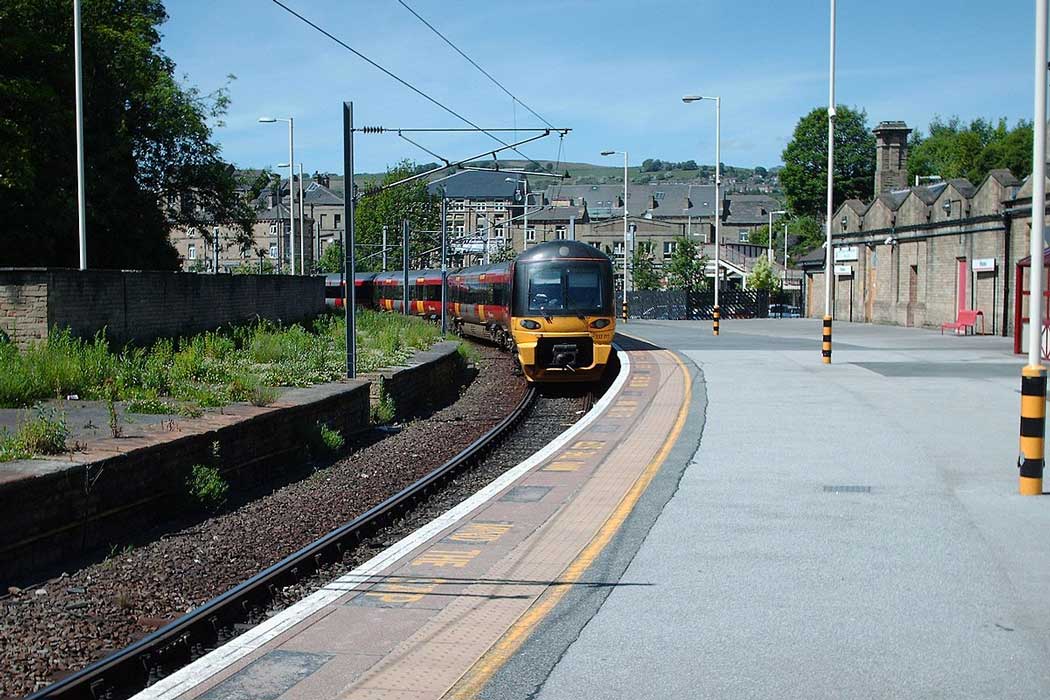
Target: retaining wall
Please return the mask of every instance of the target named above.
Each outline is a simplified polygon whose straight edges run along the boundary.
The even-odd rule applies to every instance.
[[[93,441],[84,452],[69,455],[70,461],[26,460],[0,465],[0,588],[74,567],[86,557],[98,557],[111,547],[135,541],[131,533],[141,533],[184,514],[193,507],[186,497],[186,482],[195,464],[215,465],[230,484],[230,497],[260,484],[271,482],[304,463],[305,447],[316,439],[319,421],[349,436],[368,427],[370,382],[357,380],[286,391],[277,403],[265,408],[239,404],[197,419],[181,420],[139,436]],[[383,371],[380,375],[402,418],[409,418],[455,400],[465,378],[464,363],[453,342],[444,342],[414,356],[411,366]]]
[[[320,314],[325,308],[323,277],[273,275],[212,275],[156,271],[132,271],[0,268],[0,329],[20,346],[46,337],[49,327],[69,328],[78,337],[92,337],[103,328],[113,344],[148,343],[158,338],[189,335],[226,325],[261,318],[289,323],[303,321]]]

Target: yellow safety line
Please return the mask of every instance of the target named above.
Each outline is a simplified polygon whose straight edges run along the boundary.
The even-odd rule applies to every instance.
[[[507,631],[464,675],[443,697],[452,700],[465,700],[475,697],[495,674],[516,652],[536,627],[592,565],[622,525],[662,465],[683,429],[688,415],[691,393],[691,376],[685,365],[674,353],[669,352],[685,376],[685,388],[683,402],[672,430],[657,453],[593,538],[558,579],[560,585],[549,590],[544,598],[538,601],[523,614]]]

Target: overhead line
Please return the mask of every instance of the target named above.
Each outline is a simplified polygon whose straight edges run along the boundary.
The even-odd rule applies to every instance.
[[[398,0],[399,3],[465,59],[496,85],[516,102],[520,104],[533,115],[539,119],[549,127],[554,129],[553,125],[536,112],[519,98],[512,93],[501,83],[464,52],[429,22],[418,13],[403,0]]]
[[[306,24],[332,40],[386,75],[408,88],[428,101],[486,135],[506,147],[510,148],[530,162],[540,166],[537,162],[488,131],[479,126],[470,120],[382,66],[355,49],[323,28],[291,8],[279,0],[272,0],[272,2]]]

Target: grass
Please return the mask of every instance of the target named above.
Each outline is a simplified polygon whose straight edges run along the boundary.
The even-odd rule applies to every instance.
[[[66,442],[69,432],[64,415],[54,408],[37,405],[35,416],[22,424],[13,435],[5,429],[0,432],[0,462],[29,458],[36,454],[51,455],[61,454],[66,451]]]
[[[285,326],[263,320],[177,340],[161,339],[148,348],[127,347],[115,353],[101,334],[90,340],[75,339],[68,331],[54,330],[47,340],[20,350],[10,343],[0,343],[0,407],[25,407],[46,399],[75,394],[87,400],[126,401],[130,412],[198,414],[202,408],[223,406],[240,400],[266,406],[278,397],[272,387],[300,387],[335,380],[345,375],[345,322],[341,317],[325,315],[307,327],[298,324]],[[401,315],[364,311],[358,313],[358,370],[363,373],[405,362],[417,349],[427,349],[441,337],[434,324]]]

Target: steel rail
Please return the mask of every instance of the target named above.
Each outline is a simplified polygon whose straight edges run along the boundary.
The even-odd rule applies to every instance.
[[[478,460],[489,450],[494,447],[525,417],[537,394],[535,387],[529,387],[520,402],[510,414],[450,460],[369,510],[151,634],[63,679],[28,696],[27,700],[59,699],[118,700],[129,697],[225,643],[245,629],[245,625],[259,623],[269,605],[283,588],[297,584],[327,564],[341,561],[343,554],[425,499],[444,481]]]

